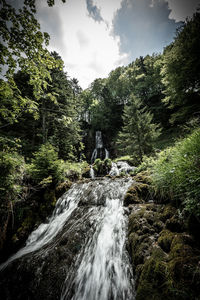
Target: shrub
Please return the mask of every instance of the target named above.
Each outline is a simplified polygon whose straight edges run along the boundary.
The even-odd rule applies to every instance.
[[[137,167],[136,167],[132,173],[134,175],[135,175],[141,172],[146,171],[150,169],[151,169],[154,164],[155,158],[146,156],[143,156],[143,158],[141,164]]]
[[[16,152],[10,152],[12,153],[5,152],[1,151],[3,152],[0,152],[0,194],[2,198],[3,199],[10,198],[8,199],[12,200],[20,193],[21,189],[21,183],[23,179],[25,167],[25,165],[23,157]]]
[[[98,176],[107,175],[111,169],[112,165],[112,160],[108,158],[107,158],[103,160],[102,160],[98,158],[98,159],[95,160],[93,168],[95,172],[96,175]]]
[[[58,158],[58,154],[55,149],[51,144],[45,144],[40,147],[39,151],[34,154],[34,159],[33,157],[32,162],[29,168],[29,170],[31,177],[35,183],[40,183],[45,180],[43,179],[49,178],[47,179],[52,178],[52,183],[56,183],[60,182],[64,180],[64,161],[59,159]]]

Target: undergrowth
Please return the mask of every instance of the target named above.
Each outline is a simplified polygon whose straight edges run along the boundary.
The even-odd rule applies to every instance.
[[[154,189],[156,194],[162,199],[168,199],[172,201],[178,201],[184,209],[190,213],[192,213],[198,217],[200,217],[200,129],[196,129],[192,134],[182,140],[178,142],[172,147],[166,149],[159,153],[157,157],[152,164],[151,170],[152,178],[152,185]]]

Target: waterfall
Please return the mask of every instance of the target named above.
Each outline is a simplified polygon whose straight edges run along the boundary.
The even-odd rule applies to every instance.
[[[90,167],[90,178],[93,179],[95,178],[95,174],[92,164]]]
[[[125,193],[133,181],[129,178],[112,179],[108,177],[83,183],[75,183],[58,201],[52,215],[46,223],[39,226],[36,230],[32,232],[27,241],[26,246],[8,259],[0,268],[0,288],[2,292],[2,299],[21,299],[23,298],[33,300],[41,298],[46,299],[79,300],[135,300],[133,275],[126,247],[126,238],[127,218],[123,206],[123,200]]]
[[[45,245],[49,243],[58,233],[62,228],[69,217],[76,208],[80,199],[81,199],[82,190],[78,189],[78,184],[74,184],[73,187],[58,200],[55,208],[52,215],[46,223],[42,223],[39,227],[30,234],[26,242],[26,246],[18,251],[18,252],[10,257],[7,261],[0,265],[0,271],[6,267],[13,261],[27,254],[35,251],[41,248]]]
[[[123,197],[130,184],[130,180],[127,181],[122,180],[118,181],[107,181],[106,193],[105,206],[95,217],[95,232],[93,236],[89,238],[81,253],[77,262],[77,270],[75,278],[73,280],[68,277],[66,279],[61,298],[61,300],[65,300],[70,299],[70,285],[74,286],[75,293],[72,298],[74,300],[125,300],[134,299],[133,286],[133,277],[129,260],[125,249],[126,231],[127,220],[124,214],[123,205]],[[90,221],[94,222],[94,219]]]
[[[109,153],[107,149],[105,147],[104,149],[102,135],[101,131],[96,131],[95,140],[95,148],[92,154],[91,161],[91,163],[95,163],[93,162],[98,158],[102,159],[107,158],[109,158]]]

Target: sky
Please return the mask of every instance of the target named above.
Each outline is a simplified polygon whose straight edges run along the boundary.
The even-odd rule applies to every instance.
[[[200,0],[66,0],[66,4],[59,0],[55,0],[56,4],[52,7],[48,7],[46,0],[36,0],[37,6],[37,17],[41,25],[41,30],[49,33],[51,38],[48,50],[55,51],[62,57],[65,66],[65,70],[71,78],[77,78],[81,87],[85,89],[97,78],[102,78],[107,77],[110,72],[119,66],[126,65],[130,63],[138,57],[154,53],[162,53],[164,47],[171,43],[175,35],[176,29],[183,22],[195,12]],[[19,0],[9,0],[16,4]]]

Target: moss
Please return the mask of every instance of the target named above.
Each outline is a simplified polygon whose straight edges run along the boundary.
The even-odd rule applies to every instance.
[[[136,284],[137,300],[167,299],[174,300],[195,300],[199,299],[200,291],[200,251],[194,238],[187,233],[183,232],[177,232],[178,227],[180,231],[184,229],[181,224],[176,212],[176,208],[170,205],[138,204],[133,206],[132,212],[129,217],[129,248],[135,272],[136,280]],[[172,225],[174,232],[165,227],[167,224]]]
[[[147,172],[149,171],[144,171],[142,172],[141,172],[134,176],[134,180],[137,182],[141,182],[143,183],[150,184],[151,182],[151,178],[149,173]]]
[[[66,180],[66,181],[61,183],[56,187],[55,192],[56,198],[59,198],[60,197],[71,187],[72,183],[70,180]]]
[[[179,217],[178,215],[173,215],[171,218],[166,221],[166,228],[174,232],[183,232],[185,228],[185,224],[183,222]]]
[[[124,198],[124,206],[127,206],[131,204],[136,204],[140,203],[140,200],[137,195],[136,190],[134,191],[130,191],[131,190],[127,191],[127,192]]]
[[[148,199],[149,193],[149,187],[147,184],[136,182],[129,188],[125,196],[124,201],[124,205],[127,206],[130,204],[144,203],[143,202]]]
[[[176,208],[169,204],[167,205],[166,205],[163,212],[160,217],[160,218],[162,221],[166,221],[166,220],[171,218],[176,212]]]
[[[153,227],[157,233],[159,233],[163,230],[164,226],[164,223],[162,221],[158,220],[156,220],[153,225]]]
[[[174,238],[174,233],[170,232],[172,231],[167,230],[163,230],[160,235],[158,239],[158,244],[163,250],[164,251],[168,253],[170,250],[172,242]]]
[[[163,251],[159,248],[154,248],[151,257],[145,261],[141,275],[139,279],[137,291],[137,295],[136,299],[138,300],[151,299],[161,299],[167,297],[166,299],[169,299],[170,295],[169,296],[169,291],[172,286],[168,271],[167,266],[165,259],[165,255]]]

